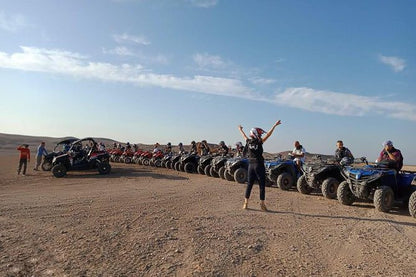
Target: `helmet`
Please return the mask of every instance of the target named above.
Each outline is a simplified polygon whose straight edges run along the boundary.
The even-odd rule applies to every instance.
[[[242,142],[240,142],[240,141],[235,144],[237,147],[242,147],[242,145],[243,147]]]
[[[194,141],[191,142],[192,146],[193,145],[197,143]]]
[[[171,142],[169,142],[168,141],[167,146],[171,146]]]
[[[127,141],[126,145],[130,145],[129,141],[128,143]]]
[[[261,138],[262,134],[266,132],[262,129],[257,127],[255,127],[250,130],[250,134],[252,137]]]
[[[224,141],[220,141],[219,144],[220,145],[225,145],[225,142]]]
[[[181,142],[177,145],[179,146],[183,146],[182,142]]]

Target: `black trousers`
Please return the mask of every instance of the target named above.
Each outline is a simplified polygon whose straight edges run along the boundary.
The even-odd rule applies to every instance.
[[[258,180],[259,184],[260,194],[260,200],[265,200],[265,183],[266,179],[265,172],[265,167],[263,162],[251,162],[249,163],[248,172],[248,179],[247,186],[245,194],[245,198],[249,199],[251,192],[252,188],[255,180]]]
[[[26,174],[27,164],[27,159],[20,159],[19,161],[18,174],[20,174],[22,167],[23,165],[23,172],[21,173]]]

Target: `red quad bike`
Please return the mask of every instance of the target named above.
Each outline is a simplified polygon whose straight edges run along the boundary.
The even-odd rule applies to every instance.
[[[132,161],[133,162],[137,164],[139,164],[141,154],[145,151],[139,149],[140,150],[136,150],[138,151],[134,152],[133,156]]]
[[[123,153],[123,151],[119,149],[113,149],[109,151],[110,155],[110,161],[113,162],[120,162],[120,158]]]
[[[111,170],[111,166],[109,162],[110,155],[105,151],[98,151],[97,147],[97,143],[91,138],[85,138],[74,142],[68,152],[59,156],[54,157],[52,165],[52,172],[55,177],[60,178],[66,176],[67,171],[76,171],[93,169],[97,169],[100,174],[109,174]]]
[[[151,165],[150,164],[150,159],[152,158],[153,154],[149,151],[144,151],[141,155],[139,160],[139,164],[147,166]]]
[[[121,156],[120,157],[120,161],[125,163],[128,164],[132,162],[133,156],[134,153],[130,150],[125,150]]]
[[[153,153],[152,157],[149,162],[149,165],[157,167],[161,167],[162,163],[162,159],[164,158],[164,155],[162,151],[157,151],[159,152]]]

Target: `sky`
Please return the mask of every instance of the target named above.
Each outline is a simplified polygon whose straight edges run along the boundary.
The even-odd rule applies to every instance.
[[[248,134],[251,127],[260,127],[268,131],[277,119],[282,121],[264,147],[266,152],[278,152],[292,149],[295,140],[299,140],[309,153],[334,154],[337,139],[343,141],[356,157],[366,156],[371,161],[376,159],[384,141],[390,139],[402,152],[405,164],[416,164],[416,93],[416,2],[409,0],[394,1],[370,0],[333,1],[329,0],[124,0],[58,1],[54,0],[28,1],[2,1],[0,9],[0,133],[58,137],[66,136],[107,138],[133,143],[189,144],[192,140],[216,143],[222,140],[231,145],[243,140],[238,130],[240,123]]]

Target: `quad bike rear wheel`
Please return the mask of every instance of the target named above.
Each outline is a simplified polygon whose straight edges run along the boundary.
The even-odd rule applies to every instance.
[[[409,212],[412,217],[415,218],[416,218],[416,192],[413,192],[410,197],[408,205]]]
[[[133,161],[132,160],[130,157],[125,157],[124,159],[124,163],[129,164]]]
[[[44,160],[41,166],[43,171],[50,171],[52,168],[52,163],[50,161],[46,161]]]
[[[304,176],[303,174],[298,180],[297,183],[297,189],[300,193],[305,194],[310,194],[312,192],[312,188],[308,185],[305,174]]]
[[[52,167],[52,171],[53,175],[57,178],[61,178],[65,176],[67,172],[67,170],[65,166],[61,164],[58,164]]]
[[[392,208],[394,200],[394,193],[391,187],[385,186],[381,187],[375,191],[373,200],[375,208],[379,211],[384,212],[388,212]]]
[[[324,196],[329,199],[335,199],[337,196],[337,191],[339,184],[338,180],[336,178],[330,177],[326,179],[325,179],[322,184],[321,187],[322,192],[323,196]]]
[[[97,166],[97,167],[99,174],[103,175],[105,174],[109,174],[111,170],[111,165],[109,163],[105,163],[106,162],[102,163],[98,163]]]
[[[202,175],[206,174],[205,173],[203,168],[199,165],[197,167],[197,172]]]
[[[217,172],[215,171],[214,167],[211,167],[210,170],[210,176],[212,177],[219,178],[219,176]]]
[[[210,176],[208,177],[212,177],[211,174],[211,165],[207,165],[204,170],[205,175]]]
[[[286,172],[282,172],[282,173],[278,175],[276,183],[279,188],[283,190],[289,190],[293,185],[294,181],[292,175]]]
[[[340,203],[344,205],[348,205],[348,206],[352,205],[355,201],[356,198],[355,197],[351,190],[350,191],[349,185],[347,181],[344,181],[340,183],[337,190],[337,198],[339,202]]]

